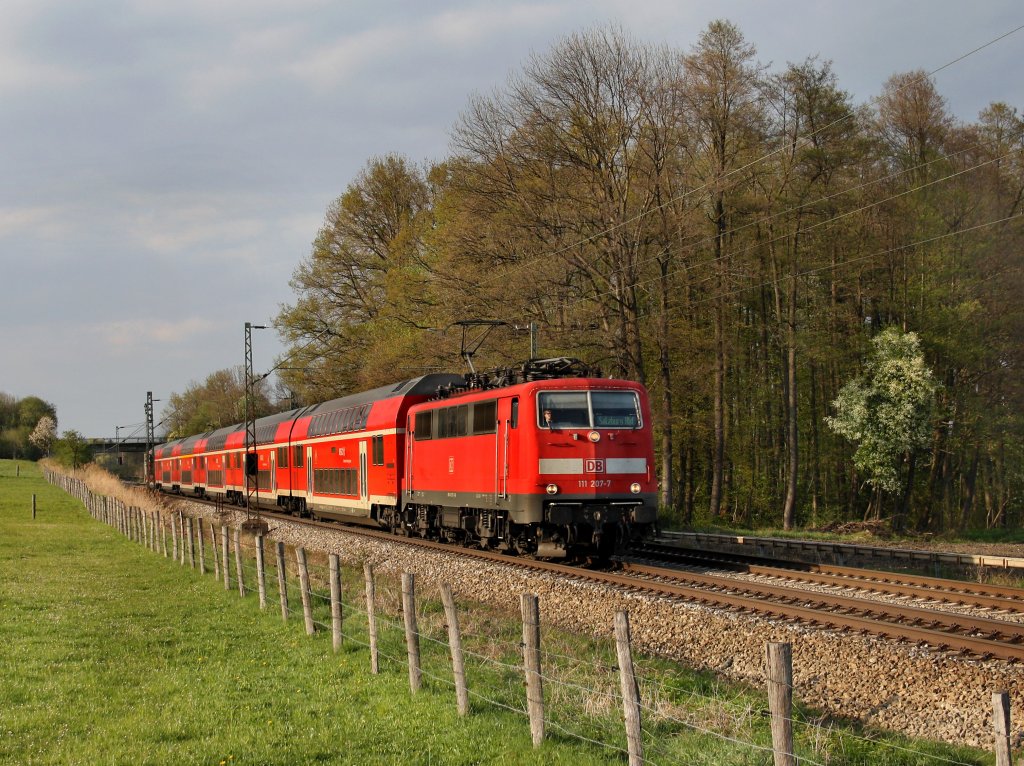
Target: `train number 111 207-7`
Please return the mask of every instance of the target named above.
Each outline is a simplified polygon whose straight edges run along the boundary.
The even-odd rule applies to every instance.
[[[578,488],[603,489],[610,489],[612,485],[612,481],[609,479],[593,479],[589,480],[583,479],[585,480],[578,480]]]

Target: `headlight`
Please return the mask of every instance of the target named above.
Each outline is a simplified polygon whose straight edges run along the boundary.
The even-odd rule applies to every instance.
[[[547,485],[546,490],[548,495],[554,495],[558,493],[559,489],[558,485],[552,483]]]
[[[589,440],[593,443],[596,443],[600,441],[601,437],[599,431],[591,430],[588,435]]]
[[[639,494],[642,488],[639,483],[632,483],[630,486],[630,491],[634,494]]]

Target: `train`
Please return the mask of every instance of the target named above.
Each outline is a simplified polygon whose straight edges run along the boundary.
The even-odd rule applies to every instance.
[[[374,526],[395,533],[549,559],[606,556],[647,536],[657,523],[657,492],[649,399],[645,388],[637,382],[600,377],[600,372],[573,358],[537,359],[486,373],[434,373],[258,419],[247,450],[245,423],[165,442],[151,451],[152,482],[160,490],[283,511],[294,515]]]

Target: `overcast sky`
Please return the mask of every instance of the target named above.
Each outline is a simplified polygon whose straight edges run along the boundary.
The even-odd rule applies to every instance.
[[[60,429],[101,437],[142,420],[146,391],[163,400],[216,370],[243,363],[243,322],[267,323],[293,295],[288,283],[297,264],[308,254],[329,202],[340,195],[369,158],[395,151],[421,163],[445,158],[450,129],[471,94],[501,86],[532,52],[543,53],[570,32],[615,22],[639,40],[689,49],[711,19],[727,18],[736,24],[774,70],[814,54],[833,61],[840,85],[862,104],[875,97],[890,74],[915,69],[933,70],[1024,23],[1021,0],[876,0],[800,2],[603,0],[583,2],[355,2],[351,0],[0,0],[0,390],[21,397],[35,394],[57,405]],[[1019,32],[940,72],[935,79],[956,118],[969,122],[992,100],[1024,109],[1024,32]],[[254,335],[255,371],[268,370],[283,348],[272,329]]]

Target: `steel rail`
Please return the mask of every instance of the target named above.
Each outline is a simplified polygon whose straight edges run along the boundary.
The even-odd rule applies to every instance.
[[[946,579],[830,565],[798,564],[771,566],[751,562],[764,560],[744,555],[702,551],[665,544],[648,543],[641,549],[640,554],[716,565],[751,574],[782,578],[809,583],[867,590],[872,592],[906,596],[948,603],[1024,613],[1024,589],[1007,586],[993,586]]]
[[[416,537],[401,536],[366,527],[340,525],[335,522],[312,521],[269,511],[268,517],[323,529],[360,535],[418,548],[433,550],[451,555],[499,563],[534,571],[539,571],[615,587],[628,592],[649,592],[711,607],[767,616],[787,621],[794,620],[815,625],[934,647],[939,650],[969,654],[985,659],[997,659],[1013,662],[1024,660],[1024,644],[997,640],[998,632],[984,636],[950,633],[917,624],[889,622],[870,616],[823,610],[819,607],[793,603],[777,603],[754,596],[713,590],[679,582],[665,581],[682,573],[673,570],[656,569],[658,579],[648,579],[612,572],[585,569],[557,563],[517,557],[502,553],[457,546]],[[941,618],[944,613],[917,609],[929,618]],[[800,601],[809,602],[807,591],[798,591]],[[846,599],[852,602],[868,603],[874,608],[878,602],[866,602],[862,599]],[[991,621],[1005,627],[1014,625],[1003,621]],[[233,507],[206,501],[227,510]],[[203,500],[186,496],[182,498],[194,502]],[[789,590],[790,599],[794,600],[794,590]],[[733,579],[729,589],[737,590]]]
[[[685,583],[695,587],[740,594],[759,599],[771,600],[784,605],[806,604],[823,611],[842,611],[900,625],[928,626],[934,630],[953,633],[980,633],[993,638],[1002,637],[1005,642],[1024,646],[1024,624],[984,617],[949,613],[900,604],[891,604],[859,598],[794,589],[790,587],[736,580],[725,576],[693,573],[628,562],[624,564],[625,571],[647,577],[662,578]]]

